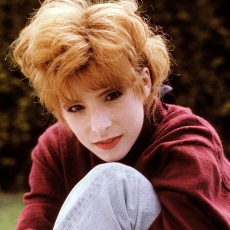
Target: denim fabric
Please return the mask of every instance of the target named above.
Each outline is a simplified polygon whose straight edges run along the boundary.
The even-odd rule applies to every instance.
[[[54,230],[72,230],[74,229],[81,230],[147,230],[155,218],[157,217],[161,210],[158,198],[150,182],[141,174],[133,168],[119,163],[106,163],[97,166],[88,173],[72,190],[62,207],[55,223]]]

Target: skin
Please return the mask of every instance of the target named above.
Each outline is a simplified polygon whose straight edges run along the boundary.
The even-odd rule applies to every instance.
[[[109,89],[105,89],[92,92],[85,91],[76,85],[75,88],[78,93],[78,97],[73,105],[66,105],[62,103],[62,113],[68,125],[82,144],[101,159],[107,162],[111,162],[121,160],[129,151],[137,139],[142,129],[144,118],[144,111],[143,100],[135,96],[133,90],[129,88],[119,90]],[[148,68],[144,67],[140,75],[140,76],[144,83],[144,90],[147,98],[149,96],[151,87],[151,82]]]

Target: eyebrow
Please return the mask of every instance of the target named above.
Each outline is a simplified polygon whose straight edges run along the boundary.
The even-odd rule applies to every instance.
[[[109,88],[107,89],[106,89],[100,93],[99,94],[98,96],[101,97],[106,95],[116,89]]]
[[[111,88],[107,88],[101,92],[96,96],[98,97],[102,97],[108,94],[109,93],[113,92],[114,91],[118,90],[120,89]],[[80,98],[81,97],[76,97],[75,101],[74,99],[73,101],[74,102],[69,104],[72,104],[77,104],[82,102]],[[67,103],[63,103],[64,106],[68,106],[70,105]]]
[[[78,97],[76,100],[71,100],[66,102],[62,101],[60,101],[61,103],[64,107],[67,106],[67,107],[73,104],[77,104],[80,103],[81,99],[80,101]]]

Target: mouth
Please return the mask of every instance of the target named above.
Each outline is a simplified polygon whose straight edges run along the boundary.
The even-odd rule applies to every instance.
[[[121,137],[122,136],[116,136],[118,137],[109,138],[105,140],[100,141],[95,143],[96,146],[104,150],[109,150],[117,146],[120,141]]]

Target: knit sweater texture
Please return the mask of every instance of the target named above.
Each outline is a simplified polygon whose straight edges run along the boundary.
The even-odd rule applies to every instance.
[[[222,145],[216,132],[208,122],[192,113],[189,109],[178,106],[159,103],[156,109],[156,116],[154,120],[149,117],[145,117],[143,127],[137,140],[129,152],[120,162],[136,169],[149,179],[158,195],[161,205],[161,212],[151,225],[150,230],[230,230],[230,164],[224,155]],[[47,129],[39,138],[38,143],[31,154],[33,162],[29,179],[30,191],[23,196],[26,206],[18,219],[17,230],[31,229],[42,230],[50,230],[53,226],[58,213],[64,201],[71,190],[93,167],[104,162],[81,144],[73,133],[58,122]]]

